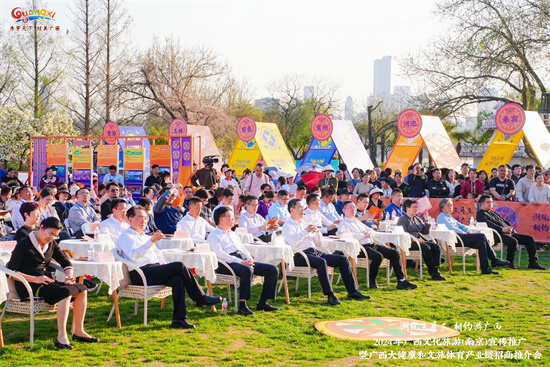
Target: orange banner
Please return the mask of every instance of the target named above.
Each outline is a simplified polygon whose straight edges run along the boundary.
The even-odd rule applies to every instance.
[[[57,166],[67,166],[67,145],[63,144],[64,145],[47,145],[47,165],[50,166],[54,165]]]
[[[169,145],[152,145],[150,148],[150,164],[152,167],[155,163],[161,167],[170,167],[171,157],[171,153],[170,149],[171,149]]]
[[[72,151],[72,165],[73,169],[81,169],[88,170],[92,169],[92,148],[79,148],[75,147]]]
[[[99,167],[104,166],[109,166],[113,165],[118,166],[118,145],[99,145],[97,153],[97,164]]]

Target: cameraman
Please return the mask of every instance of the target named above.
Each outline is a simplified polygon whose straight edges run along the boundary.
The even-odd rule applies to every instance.
[[[197,187],[201,186],[208,190],[215,188],[218,182],[218,176],[216,171],[213,167],[214,160],[210,157],[204,157],[202,161],[204,167],[196,171],[190,180],[193,186]]]

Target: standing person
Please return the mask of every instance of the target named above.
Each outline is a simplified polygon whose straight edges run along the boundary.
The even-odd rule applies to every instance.
[[[535,174],[535,170],[533,165],[526,165],[526,175],[517,181],[516,182],[516,189],[517,187],[516,195],[518,202],[525,203],[529,201],[529,192],[530,188],[536,184],[534,176]],[[511,176],[515,178],[515,175]]]
[[[410,197],[421,198],[419,197],[427,196],[425,192],[427,188],[427,178],[424,173],[420,164],[421,163],[416,163],[413,169],[414,173],[408,175],[406,180],[411,189],[410,193]]]
[[[40,179],[39,186],[40,190],[41,189],[45,188],[43,187],[50,184],[57,186],[59,183],[59,179],[56,175],[57,171],[57,169],[55,166],[51,166],[47,168],[47,169],[44,176]]]
[[[514,196],[516,192],[516,188],[514,182],[510,179],[506,177],[508,170],[506,165],[500,165],[498,171],[498,177],[491,179],[489,185],[491,194],[495,200],[502,201],[512,201]]]
[[[535,179],[536,184],[530,188],[528,194],[529,202],[539,204],[543,204],[550,203],[550,185],[544,183],[542,174],[536,174]]]
[[[378,178],[379,178],[378,175],[377,171],[374,169],[369,172],[369,182],[373,187],[377,187],[381,189],[381,183]]]
[[[481,180],[477,178],[477,172],[472,168],[469,172],[469,178],[461,188],[460,194],[463,198],[470,199],[475,199],[476,202],[478,202],[480,197],[484,194],[485,188],[484,184]]]
[[[507,254],[508,266],[513,269],[515,268],[514,262],[514,258],[518,243],[524,245],[529,255],[529,263],[528,268],[542,270],[546,270],[546,268],[537,263],[537,253],[535,241],[532,236],[516,233],[510,222],[503,218],[500,214],[493,210],[493,199],[488,195],[484,195],[480,198],[481,208],[477,213],[477,222],[486,222],[488,227],[493,229],[499,233],[505,245],[507,245]]]
[[[328,297],[328,303],[332,305],[339,305],[341,303],[334,293],[329,278],[327,266],[338,267],[348,293],[348,298],[363,299],[369,299],[370,297],[363,294],[359,291],[352,272],[351,265],[347,257],[342,255],[327,254],[317,249],[321,244],[321,237],[317,227],[313,224],[310,224],[303,220],[304,210],[301,200],[294,198],[289,203],[289,207],[291,218],[287,221],[283,227],[283,236],[287,244],[304,252],[308,259],[311,267],[315,268],[324,294]],[[306,266],[306,263],[302,256],[297,254],[294,258],[296,266]]]
[[[3,177],[1,181],[2,185],[5,185],[13,187],[22,187],[23,183],[18,179],[17,172],[14,168],[11,167],[7,169],[7,175]]]
[[[349,181],[353,186],[354,189],[357,184],[361,183],[363,174],[362,170],[358,168],[354,168],[352,171],[352,177]]]
[[[217,186],[219,179],[216,171],[213,167],[213,162],[212,158],[206,157],[202,159],[203,166],[204,167],[196,171],[190,179],[191,183],[194,187],[203,187],[208,190],[218,187]]]
[[[496,168],[492,168],[491,171],[491,179],[494,178],[498,177],[498,169]]]
[[[487,172],[484,170],[480,170],[478,173],[478,179],[482,181],[484,185],[484,194],[490,194],[489,187],[489,182]]]
[[[398,218],[397,225],[402,226],[405,232],[416,238],[420,245],[423,259],[431,276],[431,280],[442,281],[447,279],[440,274],[440,266],[441,254],[439,245],[430,241],[428,236],[430,231],[430,224],[424,222],[417,216],[418,202],[413,199],[408,199],[404,201],[403,207],[406,214]],[[418,250],[418,244],[413,241],[411,247],[412,250]]]
[[[13,251],[7,267],[23,276],[30,284],[34,295],[44,298],[45,302],[49,304],[57,304],[57,320],[58,334],[54,344],[59,349],[72,349],[67,333],[67,323],[72,300],[73,308],[72,340],[84,342],[98,342],[97,338],[91,337],[84,329],[84,322],[87,300],[87,289],[85,285],[77,283],[73,275],[73,267],[66,253],[62,251],[55,240],[62,228],[61,222],[56,217],[51,217],[44,220],[36,233],[31,233],[26,237],[18,242]],[[57,282],[50,278],[47,270],[52,259],[59,263],[64,270],[65,276],[65,282]],[[15,287],[19,298],[23,300],[29,298],[28,291],[21,282],[15,280]]]
[[[449,197],[450,193],[449,189],[446,184],[444,180],[442,180],[441,175],[441,171],[438,167],[432,171],[433,176],[432,180],[428,181],[428,189],[430,198],[442,198]]]
[[[327,164],[323,168],[324,177],[319,180],[317,185],[321,190],[321,192],[330,188],[332,188],[335,193],[338,187],[338,179],[331,174],[335,171],[334,170],[331,165]]]
[[[394,188],[400,189],[402,192],[404,197],[408,197],[410,193],[410,189],[409,185],[404,182],[401,172],[396,172],[394,176],[395,181],[396,183]]]
[[[160,186],[162,186],[163,182],[163,178],[159,175],[159,171],[160,169],[158,164],[154,164],[151,168],[151,175],[150,175],[146,178],[144,186],[146,187],[150,187],[156,184]]]
[[[286,184],[284,184],[281,188],[281,189],[286,190],[289,194],[290,196],[294,196],[297,190],[298,186],[298,185],[294,183],[294,177],[292,174],[288,174],[286,177]]]
[[[270,264],[266,264],[254,261],[247,249],[242,244],[238,236],[230,230],[234,225],[234,216],[232,211],[225,207],[220,207],[214,214],[214,218],[217,228],[211,232],[207,239],[211,249],[219,259],[225,261],[240,279],[240,286],[239,305],[237,313],[244,316],[252,315],[254,312],[248,308],[247,302],[250,298],[250,287],[253,275],[263,276],[264,280],[262,292],[259,300],[256,306],[256,310],[269,312],[278,311],[279,309],[267,303],[267,299],[275,299],[277,281],[279,272],[277,267]],[[231,274],[230,270],[220,264],[218,271],[223,274]]]
[[[457,175],[455,171],[451,169],[449,169],[446,173],[446,178],[445,182],[447,186],[449,189],[449,193],[450,197],[453,197],[455,190],[456,192],[456,188],[460,185],[456,178]]]
[[[353,196],[357,197],[361,194],[368,194],[374,186],[368,181],[370,180],[369,173],[365,173],[362,177],[360,182],[355,185],[354,188],[353,192]]]
[[[111,204],[113,200],[119,197],[120,190],[118,184],[115,182],[110,182],[106,185],[107,189],[107,193],[108,197],[100,206],[101,220],[103,221],[112,215],[112,206]]]
[[[510,178],[513,180],[516,185],[517,185],[519,181],[523,176],[522,168],[520,164],[514,164],[512,167],[512,174]],[[534,171],[533,173],[534,176]],[[534,170],[534,166],[533,169]]]
[[[233,190],[235,193],[239,193],[240,189],[239,185],[235,179],[233,179],[232,174],[233,170],[227,169],[224,173],[225,177],[221,180],[219,186],[220,188],[229,189]]]
[[[103,184],[107,184],[109,181],[113,181],[119,184],[124,184],[124,180],[122,176],[118,173],[118,169],[115,165],[111,165],[110,167],[109,165],[109,174],[106,174],[103,179]]]
[[[252,195],[260,197],[262,193],[261,187],[265,184],[269,184],[269,180],[268,175],[264,174],[264,167],[262,163],[258,163],[255,168],[254,174],[250,174],[245,183],[244,188],[244,195]]]
[[[117,241],[117,248],[123,253],[123,257],[142,270],[149,285],[162,285],[171,286],[174,305],[171,328],[194,329],[196,325],[190,324],[187,319],[185,295],[186,290],[190,297],[198,306],[211,306],[221,301],[221,297],[215,297],[206,295],[189,269],[181,262],[168,263],[155,243],[164,238],[163,233],[157,232],[150,236],[143,232],[147,225],[148,216],[144,208],[137,206],[133,206],[127,212],[130,227],[120,235]],[[144,285],[141,276],[134,270],[129,273],[133,285]]]
[[[344,173],[342,170],[337,170],[335,176],[338,181],[337,192],[338,196],[342,190],[345,189],[347,190],[347,183],[349,183],[345,180]]]
[[[500,274],[489,267],[489,260],[491,260],[491,264],[493,267],[498,266],[509,266],[509,262],[501,260],[497,258],[486,237],[483,233],[473,233],[465,226],[452,217],[453,207],[453,201],[449,198],[445,198],[440,201],[439,205],[440,213],[437,219],[437,224],[444,224],[450,230],[454,231],[461,238],[462,243],[458,242],[456,246],[461,246],[464,242],[464,246],[477,249],[479,253],[479,260],[481,268],[481,274],[492,274],[496,275]]]
[[[251,170],[247,168],[243,172],[243,176],[239,182],[241,192],[242,192],[246,191],[244,190],[246,182],[251,173]]]
[[[387,198],[391,197],[392,190],[391,185],[389,178],[386,177],[381,180],[382,190],[383,192],[382,197],[387,197]]]
[[[465,178],[468,177],[469,177],[470,165],[467,163],[463,163],[461,166],[461,173]]]

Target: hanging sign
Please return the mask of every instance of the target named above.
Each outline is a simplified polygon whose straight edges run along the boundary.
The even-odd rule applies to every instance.
[[[244,116],[238,121],[237,126],[237,132],[238,138],[244,142],[248,142],[252,141],[255,137],[257,129],[256,123],[254,119],[248,116]]]
[[[399,132],[403,137],[408,138],[413,138],[417,136],[420,132],[422,128],[422,118],[419,112],[413,109],[407,109],[402,111],[398,118],[397,123],[397,127]]]
[[[333,130],[333,123],[329,116],[324,114],[320,114],[315,116],[311,123],[311,132],[313,137],[319,141],[323,141],[327,140],[331,137]]]
[[[495,120],[496,126],[499,131],[505,135],[514,135],[522,130],[526,119],[525,112],[521,106],[515,103],[507,103],[500,107],[497,112],[495,116]]]

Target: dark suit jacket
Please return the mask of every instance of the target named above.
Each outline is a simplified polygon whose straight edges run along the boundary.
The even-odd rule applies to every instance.
[[[420,218],[415,216],[412,218],[406,215],[400,216],[397,222],[397,226],[401,226],[405,229],[403,230],[416,238],[421,238],[425,240],[429,238],[423,237],[422,234],[429,235],[430,226],[428,223],[424,223]]]
[[[486,222],[488,227],[494,229],[500,234],[505,234],[501,231],[504,227],[508,226],[513,228],[511,224],[498,213],[493,211],[478,210],[476,217],[477,222]]]

